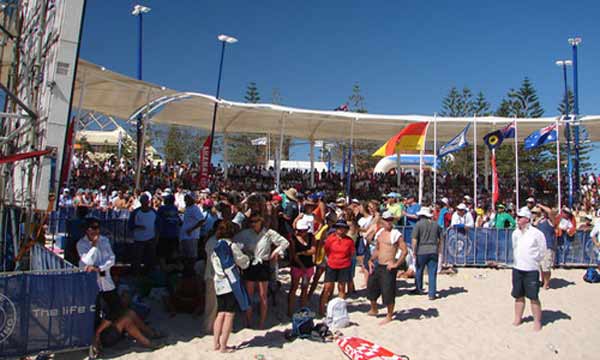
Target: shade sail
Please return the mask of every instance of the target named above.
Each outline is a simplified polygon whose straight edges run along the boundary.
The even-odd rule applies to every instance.
[[[451,139],[461,131],[467,122],[473,122],[473,117],[455,118],[415,115],[388,115],[345,112],[312,110],[269,104],[249,104],[220,99],[216,128],[217,133],[240,133],[279,134],[282,129],[285,135],[305,139],[348,140],[353,132],[353,139],[385,141],[409,123],[427,121],[436,122],[438,146]],[[155,123],[190,126],[210,130],[214,105],[217,101],[213,96],[195,92],[180,92],[136,79],[108,70],[84,60],[79,60],[73,106],[77,107],[83,93],[82,109],[96,111],[124,119],[134,118],[138,113],[147,112]],[[518,138],[522,140],[531,133],[555,121],[555,117],[516,119],[518,126]],[[510,118],[492,117],[476,117],[477,129],[477,143],[482,144],[483,135],[514,120]],[[580,122],[587,127],[590,141],[600,141],[600,115],[580,117]],[[427,135],[427,142],[433,141],[434,126],[430,126]],[[472,144],[474,127],[472,125],[468,134],[468,141]]]

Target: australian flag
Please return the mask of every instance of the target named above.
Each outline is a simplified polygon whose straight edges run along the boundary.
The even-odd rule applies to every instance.
[[[533,149],[537,147],[557,140],[557,129],[556,124],[552,124],[539,130],[537,130],[530,134],[524,141],[524,149],[529,150]]]
[[[466,137],[468,131],[470,126],[470,122],[462,131],[447,143],[441,147],[438,152],[438,157],[441,158],[449,154],[460,150],[468,145]]]
[[[516,123],[514,122],[512,122],[510,123],[502,129],[501,128],[502,134],[504,139],[510,138],[514,138],[515,136],[515,131]]]

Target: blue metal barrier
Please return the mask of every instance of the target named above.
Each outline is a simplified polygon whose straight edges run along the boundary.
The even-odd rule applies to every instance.
[[[479,228],[460,228],[456,227],[446,229],[443,250],[443,260],[445,264],[461,266],[485,266],[491,262],[509,265],[513,263],[512,240],[512,229]],[[560,266],[584,266],[595,265],[600,259],[600,249],[595,246],[590,236],[590,232],[578,231],[573,237],[563,236],[556,239],[557,247],[555,251],[555,265]],[[413,227],[395,227],[402,232],[407,245],[411,244]]]
[[[9,357],[19,357],[44,351],[58,351],[88,347],[93,341],[96,297],[98,292],[96,274],[83,272],[37,243],[31,250],[31,261],[32,271],[14,273],[0,273],[0,358]]]

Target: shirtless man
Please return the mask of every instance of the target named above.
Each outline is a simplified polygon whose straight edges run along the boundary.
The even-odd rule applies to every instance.
[[[369,270],[370,274],[367,285],[367,297],[370,301],[371,305],[368,315],[375,316],[378,314],[377,305],[377,299],[381,294],[383,303],[387,308],[387,313],[386,318],[379,324],[385,324],[391,321],[394,312],[396,292],[396,277],[398,268],[405,260],[407,252],[407,246],[400,231],[393,228],[394,215],[389,211],[385,211],[382,216],[382,227],[375,235],[376,248],[369,261]],[[398,249],[402,250],[398,259],[397,257]]]

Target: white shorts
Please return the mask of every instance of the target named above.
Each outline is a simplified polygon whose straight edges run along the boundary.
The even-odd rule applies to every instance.
[[[554,251],[550,249],[546,249],[546,251],[542,260],[540,264],[542,272],[550,272],[554,263]]]

